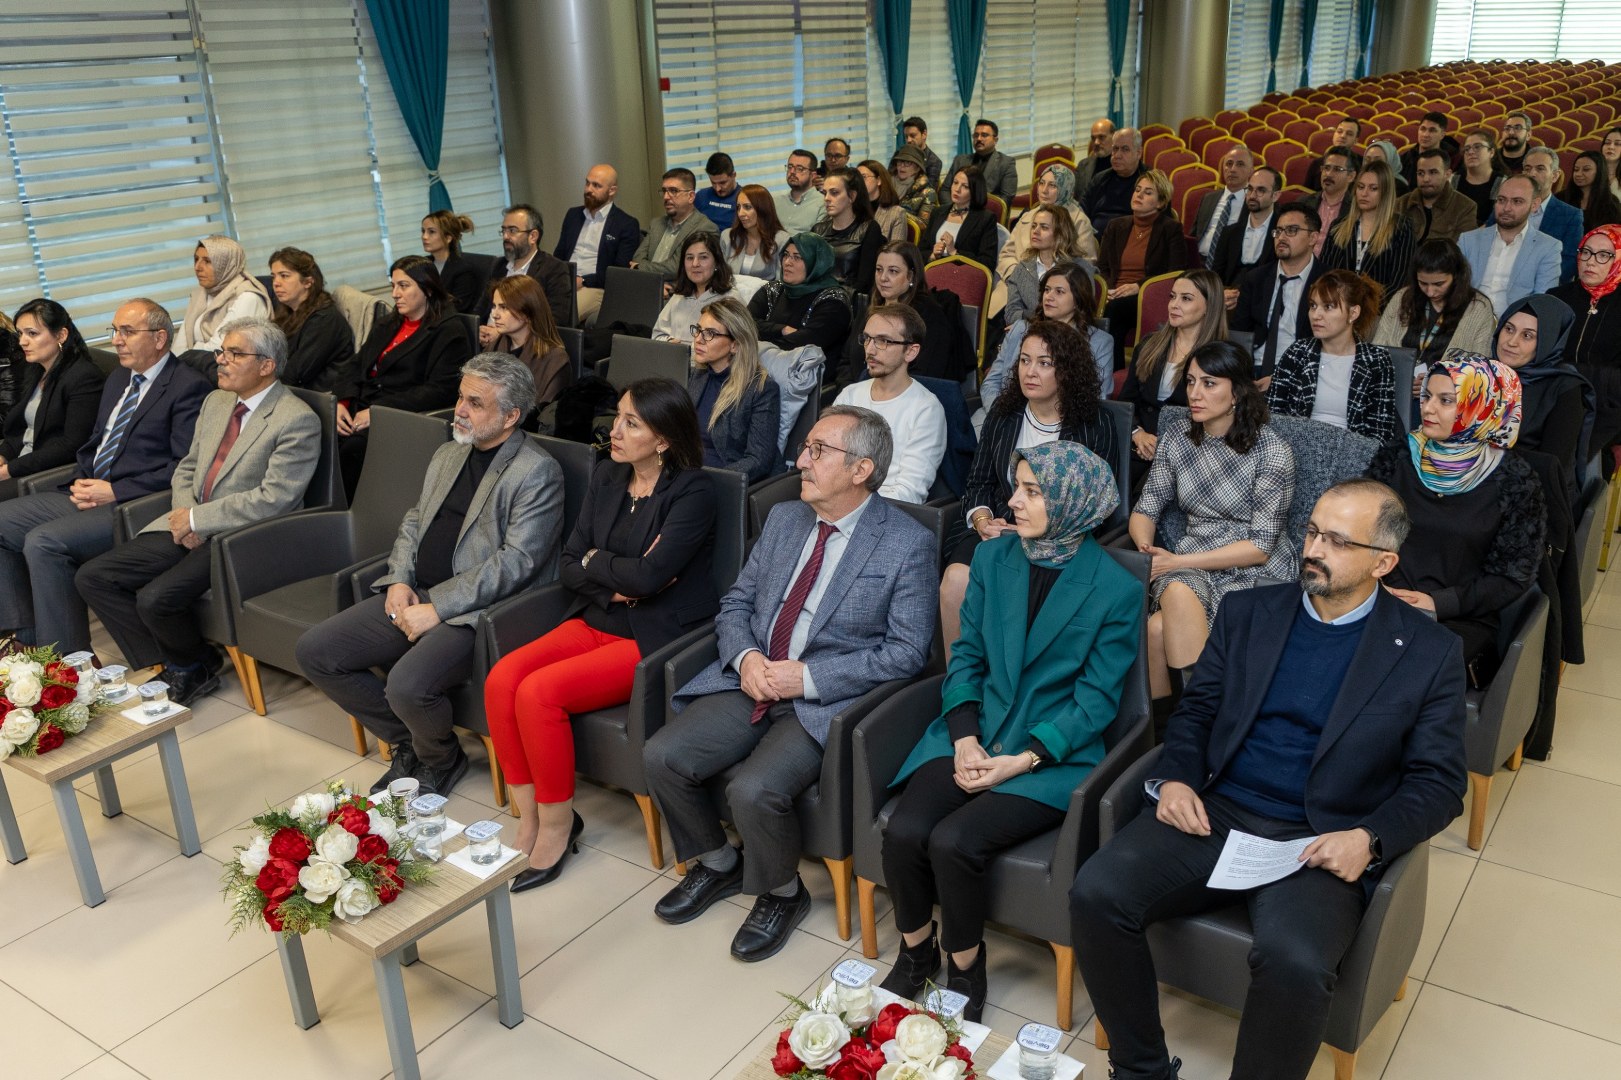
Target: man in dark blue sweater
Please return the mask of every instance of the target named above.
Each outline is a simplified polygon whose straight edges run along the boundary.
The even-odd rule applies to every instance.
[[[1177,1076],[1159,1021],[1157,983],[1144,931],[1152,922],[1246,901],[1254,934],[1250,985],[1240,1024],[1232,1076],[1283,1080],[1306,1077],[1325,1030],[1337,969],[1359,926],[1372,884],[1386,863],[1437,833],[1461,811],[1466,779],[1464,748],[1464,673],[1459,638],[1379,586],[1395,566],[1410,523],[1398,495],[1377,481],[1358,479],[1335,485],[1313,507],[1301,564],[1301,587],[1278,585],[1231,593],[1224,600],[1179,708],[1170,718],[1164,749],[1146,789],[1156,812],[1138,815],[1080,869],[1070,895],[1082,974],[1109,1041],[1112,1075],[1120,1080],[1163,1080]],[[1244,893],[1212,889],[1206,883],[1232,831],[1280,841],[1314,837],[1293,874]]]

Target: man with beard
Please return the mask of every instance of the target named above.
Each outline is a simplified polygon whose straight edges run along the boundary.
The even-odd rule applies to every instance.
[[[1320,171],[1320,190],[1317,195],[1304,197],[1300,202],[1317,212],[1320,223],[1320,232],[1313,254],[1321,258],[1324,243],[1337,222],[1355,203],[1348,198],[1351,182],[1361,164],[1351,149],[1335,146],[1329,148],[1323,156]]]
[[[1017,174],[1014,160],[998,150],[999,128],[993,121],[982,118],[975,122],[972,132],[973,153],[957,155],[942,180],[941,189],[949,193],[954,174],[971,165],[978,165],[983,173],[988,192],[999,197],[1009,206],[1017,193]]]
[[[1409,216],[1418,244],[1430,239],[1447,239],[1455,241],[1464,233],[1476,227],[1476,208],[1473,200],[1456,189],[1451,182],[1453,173],[1447,153],[1439,148],[1420,151],[1414,161],[1416,188],[1398,200],[1397,212]]]
[[[1100,118],[1091,125],[1087,150],[1076,166],[1076,191],[1084,193],[1096,175],[1109,168],[1111,161],[1111,142],[1115,129],[1113,122],[1106,118]]]
[[[475,313],[479,323],[479,344],[487,349],[499,335],[494,328],[486,325],[492,305],[492,297],[488,285],[509,276],[526,273],[537,281],[546,296],[558,327],[572,326],[570,295],[575,286],[563,261],[539,249],[544,233],[543,219],[539,211],[529,204],[516,204],[505,209],[500,231],[505,260],[496,262]]]
[[[698,211],[696,203],[696,177],[689,169],[675,168],[663,174],[659,191],[665,216],[654,219],[647,234],[636,251],[631,263],[632,268],[656,272],[664,277],[668,296],[670,282],[674,279],[681,251],[688,236],[698,232],[718,232],[714,222]]]
[[[1331,146],[1345,149],[1354,156],[1361,131],[1361,123],[1356,118],[1345,116],[1333,129]],[[1303,185],[1315,192],[1321,190],[1321,169],[1325,158],[1320,156],[1309,165]]]
[[[1226,306],[1230,312],[1237,306],[1239,280],[1253,267],[1276,262],[1277,252],[1272,233],[1277,199],[1282,186],[1282,177],[1274,168],[1263,165],[1253,169],[1246,186],[1244,197],[1245,217],[1222,230],[1213,252],[1210,266],[1224,281]]]
[[[942,165],[941,158],[927,145],[928,129],[926,121],[920,116],[910,116],[903,123],[903,132],[906,145],[914,147],[923,159],[923,171],[930,187],[938,189]]]
[[[1253,931],[1251,980],[1239,1027],[1232,1075],[1304,1079],[1311,1067],[1326,1027],[1338,967],[1360,924],[1373,883],[1392,860],[1441,831],[1461,810],[1466,777],[1463,741],[1465,677],[1460,638],[1382,589],[1411,523],[1397,493],[1377,481],[1361,478],[1335,484],[1318,500],[1306,529],[1300,586],[1281,584],[1228,593],[1145,786],[1145,809],[1082,866],[1071,890],[1071,910],[1083,977],[1110,1045],[1111,1074],[1121,1080],[1161,1080],[1178,1074],[1160,1025],[1158,988],[1145,931],[1155,921],[1245,902]],[[1276,841],[1314,837],[1298,858],[1306,865],[1283,879],[1239,893],[1205,885],[1230,833],[1236,831]]]
[[[1435,151],[1444,152],[1449,170],[1456,164],[1460,147],[1457,140],[1448,135],[1449,119],[1444,113],[1432,112],[1425,115],[1418,125],[1415,144],[1400,154],[1400,173],[1408,188],[1416,187],[1418,160],[1423,154]]]
[[[617,173],[612,166],[601,164],[592,167],[586,175],[582,206],[572,208],[566,213],[554,255],[558,260],[574,263],[578,313],[582,325],[591,325],[600,307],[607,269],[612,266],[628,267],[640,241],[640,221],[616,205]]]
[[[1528,114],[1521,112],[1508,113],[1503,125],[1500,144],[1494,159],[1494,170],[1500,174],[1517,175],[1523,170],[1531,138],[1532,121]]]

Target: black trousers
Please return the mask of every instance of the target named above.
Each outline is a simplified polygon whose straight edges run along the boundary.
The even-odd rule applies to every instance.
[[[886,882],[892,897],[897,928],[905,934],[928,926],[935,903],[941,907],[941,947],[950,952],[966,952],[981,943],[989,904],[986,871],[992,858],[1013,845],[1057,826],[1064,818],[1063,810],[1021,796],[990,792],[974,794],[963,791],[953,780],[953,758],[943,757],[926,762],[910,777],[883,835],[883,862]]]
[[[1109,321],[1109,330],[1115,344],[1114,367],[1115,371],[1123,370],[1126,363],[1126,343],[1128,336],[1135,332],[1139,300],[1137,294],[1107,301],[1103,314]]]
[[[1249,957],[1251,981],[1242,1012],[1232,1073],[1233,1080],[1299,1080],[1307,1076],[1324,1034],[1338,967],[1360,924],[1367,903],[1362,882],[1346,882],[1323,869],[1306,867],[1279,881],[1242,893],[1208,888],[1205,884],[1231,829],[1279,840],[1312,835],[1308,826],[1264,818],[1220,797],[1208,796],[1203,800],[1212,831],[1208,837],[1192,836],[1158,821],[1150,806],[1082,866],[1071,889],[1071,913],[1082,977],[1111,1044],[1110,1059],[1117,1080],[1157,1080],[1166,1075],[1169,1057],[1160,1021],[1156,975],[1145,932],[1151,922],[1245,902],[1255,937]]]
[[[141,534],[84,564],[75,574],[75,586],[90,608],[100,617],[131,669],[161,662],[186,666],[206,661],[211,655],[193,612],[194,604],[210,588],[211,541],[192,549],[177,545],[167,531]]]

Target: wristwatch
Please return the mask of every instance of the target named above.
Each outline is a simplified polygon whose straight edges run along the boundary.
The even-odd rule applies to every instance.
[[[1364,824],[1361,829],[1368,834],[1371,859],[1365,871],[1373,870],[1381,866],[1383,862],[1381,841],[1377,833]]]
[[[1025,752],[1031,759],[1031,763],[1030,772],[1036,772],[1044,763],[1044,759],[1036,750],[1027,748]]]

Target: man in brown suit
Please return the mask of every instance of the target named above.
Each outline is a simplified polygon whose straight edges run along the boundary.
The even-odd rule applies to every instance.
[[[1475,202],[1451,186],[1452,170],[1449,157],[1443,149],[1436,149],[1420,151],[1416,163],[1416,185],[1414,190],[1401,197],[1397,204],[1398,213],[1408,215],[1419,243],[1431,239],[1448,239],[1456,241],[1459,236],[1475,227],[1476,215]]]

